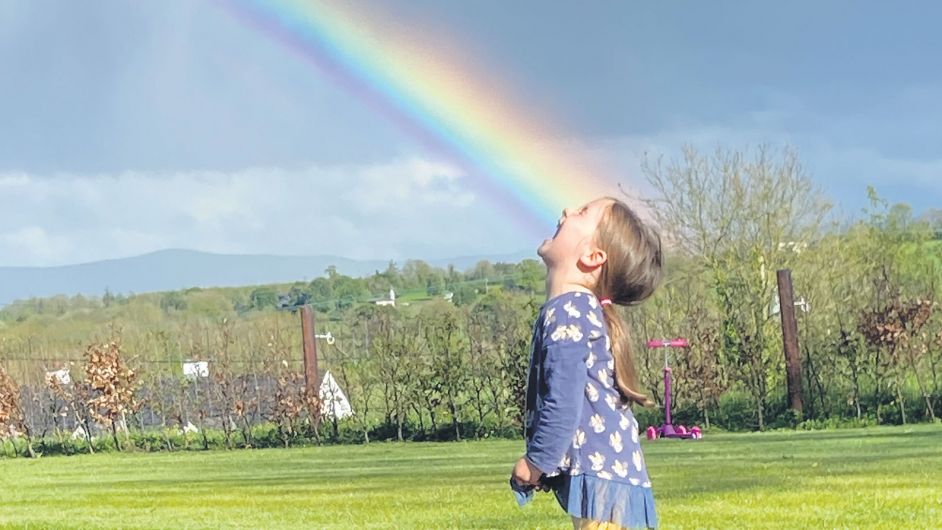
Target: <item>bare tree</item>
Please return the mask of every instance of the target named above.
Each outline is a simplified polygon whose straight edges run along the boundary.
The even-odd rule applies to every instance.
[[[765,147],[757,148],[750,159],[740,152],[718,148],[712,156],[705,156],[688,146],[680,160],[664,162],[663,158],[645,162],[643,169],[657,196],[648,202],[652,213],[662,230],[665,241],[671,249],[696,261],[709,274],[712,291],[723,316],[723,350],[725,362],[734,369],[755,400],[755,412],[760,429],[764,427],[770,387],[781,385],[783,357],[769,306],[776,290],[775,269],[791,267],[800,251],[818,239],[820,226],[830,207],[802,170],[796,152],[789,150],[777,152]]]

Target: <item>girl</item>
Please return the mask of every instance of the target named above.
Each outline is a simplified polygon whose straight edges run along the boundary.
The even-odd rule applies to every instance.
[[[652,403],[639,391],[627,331],[613,305],[635,305],[652,294],[661,276],[661,248],[659,236],[641,221],[635,213],[620,201],[606,197],[591,202],[576,211],[565,209],[554,237],[543,242],[538,251],[547,267],[547,299],[534,326],[526,401],[525,431],[527,443],[526,454],[515,464],[510,482],[522,503],[533,489],[553,490],[560,505],[572,517],[575,529],[655,528],[657,523],[651,486],[640,448],[638,426],[629,405]]]

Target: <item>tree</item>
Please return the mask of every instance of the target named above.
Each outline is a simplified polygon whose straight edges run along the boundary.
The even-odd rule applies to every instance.
[[[364,443],[370,443],[369,433],[371,424],[370,417],[370,412],[374,399],[374,395],[379,388],[378,372],[373,357],[366,355],[358,355],[347,351],[339,345],[339,338],[334,346],[339,354],[339,358],[336,366],[340,376],[340,382],[347,390],[347,397],[353,410],[353,419],[360,429],[362,434]],[[367,351],[365,332],[359,336],[352,336],[350,342],[356,351]],[[360,320],[360,329],[364,331],[365,322]]]
[[[253,290],[249,296],[249,301],[252,308],[256,310],[262,310],[275,307],[278,301],[278,295],[274,288],[270,287],[261,287]]]
[[[819,237],[820,226],[830,207],[805,174],[794,151],[775,152],[765,147],[758,148],[750,160],[743,153],[718,148],[712,156],[704,156],[691,147],[686,147],[682,159],[665,163],[662,159],[645,161],[643,169],[656,195],[648,204],[668,246],[696,260],[708,274],[722,315],[724,361],[745,376],[740,381],[753,396],[759,429],[764,428],[770,389],[780,386],[783,361],[781,346],[768,306],[775,293],[775,270],[792,266],[800,252]]]
[[[399,322],[396,311],[387,307],[380,307],[372,310],[368,319],[367,332],[368,349],[370,356],[375,359],[384,401],[387,424],[396,425],[397,440],[403,441],[404,437],[403,430],[411,399],[415,394],[416,379],[414,374],[419,346],[420,331],[415,323]]]
[[[512,422],[522,427],[525,408],[525,398],[532,326],[539,308],[530,299],[524,304],[509,294],[494,291],[481,299],[470,311],[468,332],[470,343],[472,374],[470,385],[474,394],[487,395],[497,419],[498,429]],[[485,415],[479,409],[479,418]]]
[[[185,297],[182,292],[176,291],[171,291],[161,296],[160,305],[161,309],[168,313],[172,311],[184,311],[187,307],[187,302]]]
[[[117,337],[114,337],[106,343],[93,343],[87,346],[85,354],[85,377],[91,391],[87,404],[90,415],[97,421],[109,425],[116,448],[120,450],[121,446],[117,434],[119,423],[125,433],[125,441],[130,444],[126,416],[136,410],[139,404],[135,398],[135,392],[138,386],[137,375],[134,370],[129,368],[124,357],[120,341]]]
[[[0,441],[4,441],[21,433],[26,436],[26,452],[31,458],[36,456],[32,446],[32,433],[23,408],[20,392],[20,388],[1,366],[0,368]]]
[[[429,372],[425,387],[430,383],[441,397],[450,414],[456,439],[461,440],[460,423],[461,410],[467,384],[467,349],[465,332],[462,328],[464,319],[459,310],[446,301],[440,300],[424,307],[419,319],[424,336],[425,351],[428,361]]]
[[[494,267],[488,260],[481,260],[473,268],[469,275],[469,279],[476,280],[484,280],[489,278],[493,279],[496,275]]]

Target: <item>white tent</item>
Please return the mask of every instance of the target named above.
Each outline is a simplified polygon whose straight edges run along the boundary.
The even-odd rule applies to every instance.
[[[352,409],[346,396],[333,377],[331,373],[327,370],[319,388],[319,397],[321,401],[321,412],[322,416],[332,419],[341,419],[353,415]]]

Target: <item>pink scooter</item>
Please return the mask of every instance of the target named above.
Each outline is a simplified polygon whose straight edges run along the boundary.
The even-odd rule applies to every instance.
[[[671,414],[671,393],[670,389],[671,377],[671,369],[668,363],[669,352],[666,348],[685,348],[690,346],[686,338],[676,338],[675,339],[649,340],[646,346],[651,349],[665,348],[665,362],[664,372],[665,394],[665,410],[666,420],[664,424],[657,428],[650,426],[646,431],[646,436],[650,441],[659,438],[698,439],[702,438],[702,430],[696,426],[689,429],[682,425],[676,427],[672,425]]]

